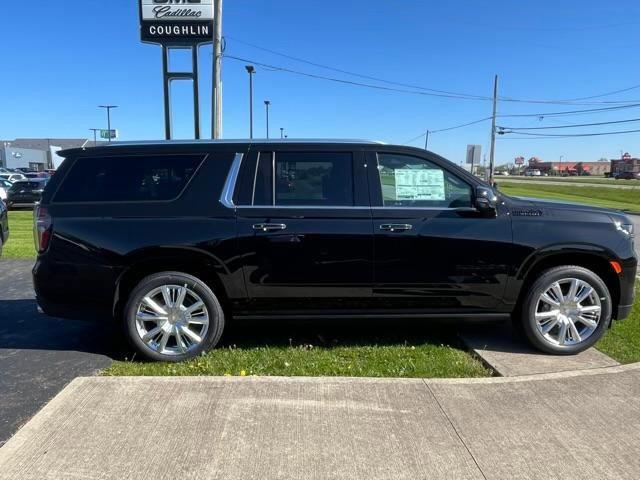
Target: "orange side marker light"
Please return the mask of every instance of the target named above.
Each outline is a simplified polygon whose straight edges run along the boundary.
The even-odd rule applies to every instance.
[[[622,267],[619,262],[615,261],[610,261],[610,264],[616,273],[617,274],[621,274],[622,272]]]

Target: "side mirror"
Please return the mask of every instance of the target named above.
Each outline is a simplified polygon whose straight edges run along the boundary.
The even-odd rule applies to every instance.
[[[498,199],[496,193],[490,188],[481,186],[476,188],[475,202],[475,206],[477,210],[483,213],[488,214],[496,214]]]

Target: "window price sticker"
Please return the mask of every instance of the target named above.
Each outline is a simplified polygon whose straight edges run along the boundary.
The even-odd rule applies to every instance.
[[[439,169],[423,169],[419,170],[409,169],[394,169],[396,188],[396,200],[421,200],[444,201],[445,197],[444,172]]]

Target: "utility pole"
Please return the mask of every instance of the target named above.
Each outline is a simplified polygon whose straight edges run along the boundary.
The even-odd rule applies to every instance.
[[[269,108],[271,103],[269,100],[265,100],[264,102],[266,109],[266,138],[269,139]]]
[[[495,75],[494,83],[493,104],[492,124],[491,137],[490,155],[489,176],[489,183],[493,186],[494,174],[495,147],[496,133],[496,122],[497,102],[498,80],[498,75]]]
[[[214,29],[213,48],[214,52],[213,63],[213,81],[212,104],[212,139],[217,139],[221,138],[222,132],[222,83],[221,79],[222,59],[222,8],[223,0],[214,0]]]
[[[428,144],[430,132],[428,129],[426,132],[425,146],[425,150],[428,150]]]
[[[253,139],[253,76],[255,72],[255,66],[249,65],[245,67],[249,75],[249,100],[250,126],[249,124],[250,130],[250,139]]]
[[[559,160],[560,163],[559,168],[560,174],[562,177],[562,163],[564,156],[562,155],[560,155]]]
[[[108,127],[108,142],[111,142],[111,124],[110,113],[111,109],[114,109],[119,107],[116,105],[100,105],[99,108],[103,108],[106,109],[107,113]]]
[[[93,128],[89,129],[89,130],[93,132],[94,140],[94,147],[97,146],[97,131],[101,130],[99,129]]]

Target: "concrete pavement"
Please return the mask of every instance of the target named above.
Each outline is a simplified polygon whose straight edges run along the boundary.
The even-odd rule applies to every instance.
[[[16,260],[0,260],[0,446],[5,441],[68,383],[79,375],[89,375],[111,364],[109,356],[116,348],[112,333],[104,326],[81,322],[55,319],[38,314],[34,297],[30,271],[34,261]]]
[[[640,475],[640,364],[581,372],[503,379],[453,380],[309,378],[245,378],[187,377],[149,378],[79,378],[73,382],[0,449],[0,479],[92,478],[96,479],[179,478],[262,479],[414,479],[418,478],[475,479],[638,479]]]
[[[619,363],[593,347],[576,355],[565,356],[551,355],[538,351],[528,344],[524,338],[513,330],[510,321],[501,324],[469,325],[459,331],[459,335],[465,344],[490,367],[502,376],[507,377],[583,370],[615,366]]]

